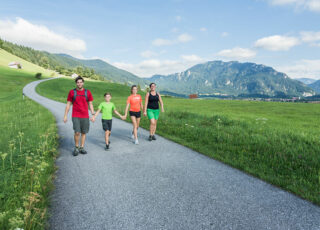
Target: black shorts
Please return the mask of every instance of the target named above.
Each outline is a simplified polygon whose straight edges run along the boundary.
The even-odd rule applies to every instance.
[[[102,126],[104,131],[111,131],[112,127],[112,120],[108,120],[102,119]]]
[[[137,112],[129,111],[130,116],[135,116],[136,118],[140,118],[141,116],[141,111]]]
[[[73,126],[74,132],[78,133],[82,133],[85,134],[89,132],[89,126],[90,126],[89,122],[89,118],[84,118],[72,117]]]

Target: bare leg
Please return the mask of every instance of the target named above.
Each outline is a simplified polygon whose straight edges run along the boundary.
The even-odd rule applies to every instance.
[[[154,135],[154,133],[155,119],[153,118],[151,119],[150,120],[150,135]]]
[[[79,147],[79,145],[80,133],[79,132],[75,132],[74,134],[74,138],[75,146],[78,147]]]
[[[157,126],[157,120],[155,120],[153,131],[153,135],[155,135],[156,130]]]
[[[111,132],[107,130],[106,132],[105,130],[105,139],[106,145],[109,145],[109,139]]]
[[[131,116],[131,118],[133,126],[133,130],[134,138],[137,139],[137,127],[138,129],[137,122],[137,118],[135,116]]]
[[[85,141],[86,137],[86,135],[87,134],[83,133],[81,135],[81,145],[79,146],[83,148],[84,146]]]

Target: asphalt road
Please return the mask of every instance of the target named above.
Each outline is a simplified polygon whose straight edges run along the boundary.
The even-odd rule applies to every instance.
[[[320,207],[312,204],[278,188],[226,165],[159,136],[157,140],[151,142],[147,141],[148,134],[147,130],[139,129],[139,137],[140,145],[134,145],[130,139],[132,125],[114,118],[111,139],[110,151],[104,151],[104,134],[101,123],[100,118],[91,124],[85,147],[88,152],[87,155],[72,156],[73,142],[73,133],[71,116],[65,125],[63,119],[65,104],[48,99],[35,93],[35,88],[42,80],[28,84],[24,89],[25,95],[49,109],[56,118],[60,140],[60,155],[56,162],[58,169],[55,182],[55,189],[51,195],[50,217],[49,221],[50,229],[68,230],[93,229],[170,229],[174,230],[183,229],[251,229],[255,230],[270,229],[309,229],[320,230]]]

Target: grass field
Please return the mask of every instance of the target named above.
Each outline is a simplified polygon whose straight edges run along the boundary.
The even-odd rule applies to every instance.
[[[35,73],[39,72],[46,76],[55,76],[56,74],[54,71],[45,69],[39,66],[27,61],[8,52],[2,49],[0,49],[0,66],[7,67],[10,62],[16,61],[20,63],[21,63],[23,72],[27,72],[31,74],[35,74]]]
[[[212,100],[194,100],[163,97],[166,113],[160,115],[157,133],[170,139],[246,172],[293,193],[316,204],[320,205],[320,105],[316,104],[236,101]],[[119,112],[123,113],[127,97],[130,93],[129,87],[122,85],[99,82],[85,82],[85,87],[90,89],[95,99],[94,103],[95,109],[103,99],[103,95],[107,90],[112,93],[112,100],[116,105]],[[74,81],[69,79],[58,79],[41,83],[37,88],[38,93],[58,101],[65,102],[69,90],[75,87]],[[147,119],[143,118],[141,123],[142,127],[148,128],[149,124]]]
[[[36,80],[34,74],[21,70],[15,70],[0,66],[0,117],[1,121],[0,126],[2,134],[0,140],[0,229],[14,229],[18,228],[29,229],[44,229],[46,224],[48,200],[48,194],[52,186],[52,178],[55,170],[54,165],[54,160],[57,153],[56,149],[57,145],[57,131],[54,117],[49,111],[27,98],[22,99],[22,90],[25,85],[30,82]]]

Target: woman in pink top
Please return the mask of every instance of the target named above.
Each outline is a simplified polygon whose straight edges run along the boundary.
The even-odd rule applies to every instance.
[[[130,106],[130,110],[129,112],[131,120],[133,125],[132,138],[135,144],[139,144],[137,134],[137,130],[138,130],[141,117],[141,110],[143,110],[142,98],[141,95],[137,94],[137,90],[138,91],[136,84],[131,87],[131,94],[128,98],[127,100],[127,104],[124,117],[127,117],[127,113]]]

